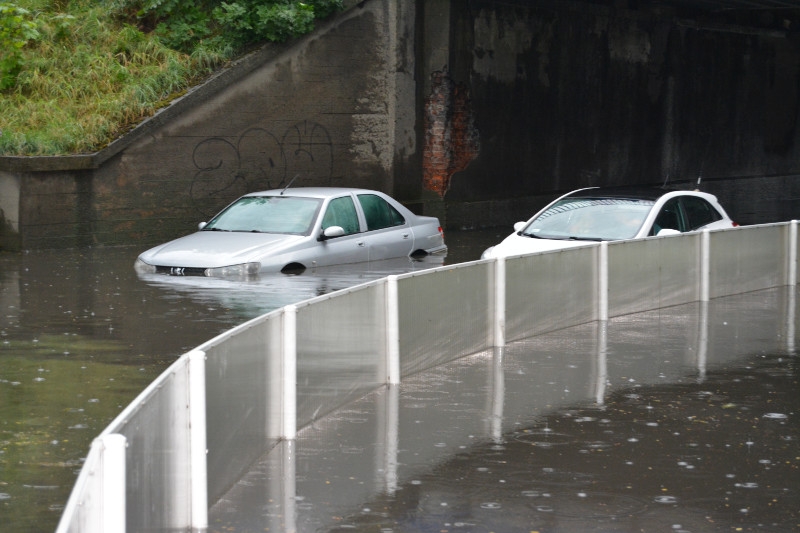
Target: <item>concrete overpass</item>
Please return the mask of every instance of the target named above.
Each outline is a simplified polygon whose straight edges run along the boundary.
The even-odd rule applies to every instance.
[[[370,0],[354,3],[306,37],[281,45],[268,45],[233,64],[99,152],[61,157],[0,157],[0,250],[142,242],[143,247],[188,232],[239,194],[282,185],[298,174],[297,185],[349,185],[381,189],[394,195],[418,212],[438,215],[449,227],[470,228],[507,225],[526,216],[560,192],[583,186],[618,184],[702,183],[705,189],[718,195],[740,224],[799,218],[800,133],[798,127],[800,72],[800,1],[496,0]]]

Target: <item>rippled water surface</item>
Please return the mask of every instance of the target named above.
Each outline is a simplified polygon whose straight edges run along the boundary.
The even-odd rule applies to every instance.
[[[776,291],[712,308],[707,316],[712,331],[702,347],[697,305],[612,321],[601,344],[596,323],[510,345],[503,354],[481,354],[403,383],[402,388],[376,393],[303,432],[294,451],[296,492],[276,510],[271,494],[286,479],[268,463],[257,465],[211,513],[213,531],[279,531],[290,521],[300,531],[542,531],[788,531],[800,529],[800,448],[798,371],[786,294]],[[387,264],[241,282],[188,278],[138,277],[131,268],[139,249],[126,247],[0,255],[0,532],[53,532],[92,439],[145,387],[179,355],[231,327],[284,305],[400,271],[436,266],[428,263]],[[502,232],[450,232],[448,263],[477,259],[484,248],[502,237]],[[388,405],[397,405],[397,439],[377,438],[374,428]]]
[[[613,319],[605,326],[595,323],[556,331],[413,376],[398,387],[381,390],[302,431],[295,448],[271,452],[211,510],[212,532],[269,530],[391,532],[661,532],[800,531],[800,399],[798,362],[794,352],[793,299],[782,289],[718,300],[707,306],[698,303]]]
[[[158,276],[139,278],[131,267],[142,247],[121,247],[32,252],[20,254],[0,253],[0,532],[53,532],[92,440],[129,402],[181,354],[224,331],[254,317],[292,303],[391,274],[437,266],[437,260],[421,262],[399,261],[305,273],[300,276],[273,276],[247,282]],[[456,262],[478,259],[483,249],[500,238],[500,232],[448,233],[450,253],[445,261]]]

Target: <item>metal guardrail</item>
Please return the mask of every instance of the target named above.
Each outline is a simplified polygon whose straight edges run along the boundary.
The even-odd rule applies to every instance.
[[[255,460],[271,450],[291,446],[299,429],[367,393],[440,364],[554,330],[628,314],[797,283],[797,221],[611,243],[603,242],[566,250],[461,264],[386,278],[285,307],[242,324],[183,355],[133,401],[93,442],[56,532],[143,531],[208,528],[208,508],[230,488]]]

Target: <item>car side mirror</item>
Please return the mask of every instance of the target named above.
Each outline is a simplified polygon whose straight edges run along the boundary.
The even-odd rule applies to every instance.
[[[680,231],[674,229],[668,228],[662,228],[657,234],[657,236],[662,236],[677,235],[681,233]]]
[[[340,226],[331,226],[323,230],[318,240],[323,241],[332,238],[339,237],[345,235],[345,230]]]
[[[207,225],[207,222],[200,222],[198,225],[198,229],[201,230]]]
[[[526,223],[525,221],[519,221],[521,222],[516,222],[513,226],[515,232],[519,232],[525,227]]]

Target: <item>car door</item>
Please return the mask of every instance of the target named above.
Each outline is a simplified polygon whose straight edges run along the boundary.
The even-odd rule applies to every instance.
[[[362,210],[367,227],[365,237],[369,251],[369,261],[375,261],[408,256],[413,250],[414,240],[412,231],[404,217],[386,199],[374,194],[362,193],[357,195],[359,204]]]
[[[322,217],[320,233],[331,226],[340,226],[345,231],[344,235],[321,240],[318,244],[314,266],[322,266],[361,262],[369,260],[369,251],[367,242],[364,234],[361,230],[361,225],[356,207],[352,195],[347,195],[331,199],[326,206]]]

